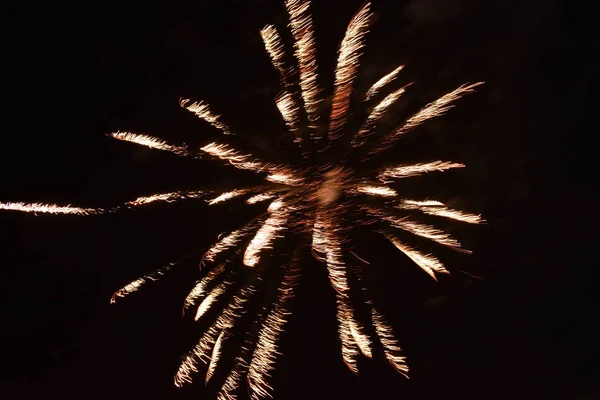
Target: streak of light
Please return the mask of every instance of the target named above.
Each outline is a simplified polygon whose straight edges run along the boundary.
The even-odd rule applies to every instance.
[[[386,186],[361,185],[360,185],[358,185],[355,190],[360,193],[376,196],[387,197],[393,197],[397,196],[397,192],[393,189]]]
[[[197,190],[198,191],[188,191],[172,192],[159,194],[155,194],[148,196],[142,196],[135,199],[124,204],[131,206],[138,206],[147,204],[152,203],[157,201],[174,202],[178,200],[184,199],[193,198],[193,199],[202,197],[206,192]]]
[[[385,137],[380,144],[370,151],[368,155],[371,156],[380,152],[391,146],[399,137],[432,118],[440,116],[444,114],[453,107],[453,102],[459,99],[466,94],[474,92],[474,88],[483,84],[483,82],[478,82],[473,84],[465,84],[441,97],[435,101],[427,105],[411,117],[401,126],[396,130]]]
[[[248,204],[254,204],[268,200],[273,198],[277,196],[277,194],[272,192],[264,192],[266,193],[261,193],[253,196],[247,199],[246,202]]]
[[[359,59],[362,54],[362,50],[365,45],[365,37],[368,32],[370,19],[373,15],[370,11],[370,3],[366,2],[350,21],[339,49],[338,61],[335,73],[335,83],[331,111],[329,130],[329,139],[336,139],[342,136],[343,128],[346,122],[350,102],[350,98],[354,87],[354,83],[359,65]]]
[[[223,123],[219,121],[220,116],[213,113],[208,105],[202,101],[198,102],[193,102],[189,105],[190,99],[180,99],[180,106],[191,112],[201,119],[205,121],[214,127],[222,131],[226,135],[232,134],[229,128]]]
[[[402,351],[395,337],[392,329],[388,324],[383,315],[378,312],[371,303],[371,308],[372,322],[383,346],[385,356],[391,366],[401,374],[408,378],[408,373],[409,369],[406,363],[406,357],[402,355]]]
[[[204,299],[199,306],[195,315],[194,320],[197,321],[206,313],[218,298],[220,296],[225,293],[226,289],[230,286],[232,282],[227,280],[220,284],[215,287]]]
[[[133,143],[155,149],[171,152],[178,155],[189,156],[190,154],[187,148],[183,146],[177,146],[168,144],[166,141],[158,138],[146,135],[127,132],[115,132],[108,135],[119,140]]]
[[[101,209],[85,208],[67,206],[60,206],[53,204],[31,203],[29,204],[21,202],[13,203],[10,202],[6,203],[0,203],[0,210],[17,211],[31,213],[67,214],[82,215],[99,214],[105,211]]]
[[[271,59],[273,65],[279,74],[282,85],[286,87],[292,85],[291,76],[293,70],[289,67],[285,61],[285,53],[283,44],[280,36],[276,28],[272,25],[266,25],[260,32],[265,47]]]
[[[182,314],[186,314],[185,313],[187,309],[195,304],[196,300],[206,295],[207,288],[225,269],[226,262],[219,265],[214,268],[204,277],[197,283],[184,300],[184,304]]]
[[[435,162],[406,165],[402,165],[395,167],[386,169],[377,175],[378,179],[385,183],[390,182],[390,178],[404,178],[418,176],[429,172],[438,171],[442,172],[449,169],[466,167],[464,164],[440,161],[433,161]]]
[[[210,362],[206,374],[205,383],[208,383],[211,378],[212,377],[220,359],[221,353],[222,344],[225,335],[225,331],[222,331],[219,335],[215,344],[212,352]]]
[[[212,199],[207,201],[209,205],[212,205],[227,201],[232,199],[243,195],[247,193],[247,190],[240,189],[236,189],[228,192],[225,192],[216,197]]]
[[[390,235],[385,235],[394,245],[397,248],[401,251],[435,280],[437,280],[435,273],[449,274],[448,270],[443,265],[437,258],[430,254],[424,254],[415,250],[395,237]]]
[[[281,232],[286,229],[286,225],[289,210],[283,203],[281,200],[277,199],[270,204],[269,209],[271,214],[256,233],[246,249],[243,259],[244,266],[253,267],[260,261],[260,253],[266,249],[272,249],[272,244],[275,238],[281,237]]]
[[[425,201],[405,200],[397,207],[403,209],[416,209],[421,211],[426,214],[447,218],[462,222],[473,224],[478,224],[485,223],[485,220],[479,215],[472,214],[461,211],[448,208],[442,203],[437,201]]]
[[[400,65],[400,66],[380,79],[374,84],[372,86],[367,92],[363,101],[367,101],[369,100],[378,94],[379,90],[389,83],[396,79],[398,74],[404,67],[404,65]]]

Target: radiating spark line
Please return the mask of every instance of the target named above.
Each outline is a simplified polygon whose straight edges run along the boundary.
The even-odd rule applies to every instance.
[[[108,135],[119,140],[133,143],[155,149],[171,152],[178,155],[186,156],[190,156],[190,153],[185,146],[177,146],[168,144],[166,141],[158,138],[146,135],[127,132],[115,132]]]
[[[115,303],[118,297],[124,297],[132,293],[137,291],[145,284],[149,281],[157,281],[164,275],[172,269],[179,261],[173,262],[166,265],[157,269],[153,272],[145,275],[131,282],[115,292],[111,298],[110,303],[113,304]]]
[[[359,65],[359,59],[362,54],[362,50],[365,44],[365,37],[368,32],[369,24],[372,14],[370,11],[370,3],[366,2],[354,16],[348,25],[345,36],[340,46],[337,66],[335,74],[335,82],[329,128],[329,139],[336,139],[342,136],[342,131],[347,119],[347,115],[350,103],[350,97],[354,87],[354,83]]]
[[[247,193],[247,190],[240,189],[236,189],[231,191],[227,192],[221,194],[215,198],[207,201],[209,205],[212,205],[227,201],[232,199],[243,195]]]
[[[437,258],[430,254],[424,254],[415,250],[392,235],[385,234],[385,237],[393,243],[395,247],[401,251],[435,280],[438,281],[435,272],[446,274],[450,274],[448,271]]]
[[[273,65],[278,72],[280,77],[281,84],[286,87],[292,85],[291,76],[292,78],[292,70],[285,61],[285,53],[283,44],[280,36],[276,28],[272,25],[266,25],[260,32],[264,45],[271,59]]]
[[[391,327],[388,325],[386,320],[383,315],[379,313],[371,303],[371,308],[372,322],[383,346],[385,357],[395,370],[396,370],[401,374],[408,378],[409,369],[406,363],[406,357],[401,355],[403,350],[399,346]]]
[[[393,92],[387,96],[377,105],[374,108],[367,118],[365,122],[353,138],[351,144],[354,147],[359,147],[366,143],[366,139],[374,133],[374,129],[376,125],[381,119],[387,111],[400,97],[404,92],[405,94],[406,86]]]
[[[404,178],[418,176],[429,172],[438,171],[442,172],[449,169],[466,167],[464,164],[439,161],[433,161],[435,162],[407,165],[403,165],[396,167],[386,169],[377,175],[378,179],[385,183],[389,183],[391,178]]]
[[[403,209],[416,209],[421,211],[426,214],[447,218],[466,223],[475,224],[485,223],[485,220],[479,215],[472,214],[457,210],[454,210],[447,207],[442,203],[438,201],[426,201],[404,200],[401,204],[396,207]]]
[[[193,199],[202,197],[207,192],[205,191],[195,190],[197,191],[188,191],[172,192],[159,194],[155,194],[148,196],[141,196],[134,200],[125,203],[126,205],[133,206],[139,206],[149,204],[157,201],[174,202],[178,200],[185,199],[193,198]]]
[[[379,90],[389,83],[396,79],[398,74],[404,67],[404,65],[401,65],[393,71],[389,73],[376,82],[367,92],[363,101],[368,101],[372,98],[378,94]]]
[[[299,109],[292,95],[286,91],[282,91],[275,100],[276,105],[281,114],[284,121],[288,127],[290,131],[296,133],[295,142],[298,143],[302,141],[301,135],[297,131],[300,118]]]
[[[213,142],[201,148],[200,150],[220,159],[228,162],[237,168],[245,170],[250,170],[254,172],[261,172],[266,168],[266,164],[257,160],[251,160],[251,155],[246,154],[242,154],[227,145]]]
[[[275,367],[276,358],[279,354],[278,342],[280,334],[282,333],[287,322],[289,313],[288,309],[290,300],[294,295],[294,290],[297,285],[300,271],[299,263],[299,259],[294,259],[286,269],[285,275],[282,283],[277,292],[275,303],[260,330],[257,343],[250,363],[248,375],[248,383],[251,393],[251,398],[256,400],[268,397],[272,397],[272,388],[268,382]]]
[[[474,92],[474,88],[483,84],[483,82],[479,82],[472,84],[465,84],[441,97],[435,101],[427,105],[411,117],[399,128],[385,137],[380,144],[369,152],[369,157],[386,149],[402,135],[410,131],[424,122],[432,118],[445,114],[449,109],[453,107],[453,102],[459,99],[466,94]]]
[[[219,241],[209,248],[209,249],[203,256],[202,261],[203,265],[206,261],[210,262],[214,262],[216,256],[225,251],[239,244],[241,240],[245,237],[257,227],[257,222],[251,222],[244,227],[240,229],[233,231],[219,240]]]
[[[244,312],[244,305],[248,302],[249,298],[256,290],[254,285],[252,284],[244,288],[236,295],[223,312],[204,334],[199,341],[179,367],[174,379],[174,383],[177,387],[181,387],[185,382],[192,383],[191,374],[197,371],[197,365],[199,359],[204,362],[209,359],[208,355],[212,348],[212,345],[216,340],[219,334],[225,329],[231,329],[237,319],[241,317]]]
[[[310,1],[306,0],[286,0],[285,3],[290,19],[289,25],[295,40],[295,54],[299,65],[301,93],[307,115],[312,128],[316,128],[316,124],[319,118],[318,113],[318,106],[321,100],[318,97],[321,91],[317,81],[318,77],[315,45],[311,14],[309,12]]]
[[[206,291],[208,287],[225,269],[227,262],[226,262],[217,266],[213,269],[203,278],[196,284],[185,299],[182,314],[186,314],[185,313],[187,309],[195,304],[196,300],[206,295]]]
[[[354,190],[357,192],[361,193],[375,196],[388,197],[393,197],[397,196],[397,192],[393,189],[386,186],[362,185],[358,185]]]
[[[277,194],[273,192],[264,192],[266,193],[261,193],[253,196],[247,199],[246,202],[248,204],[254,204],[268,200],[273,198],[277,196]]]
[[[225,331],[221,331],[216,341],[211,355],[211,359],[206,373],[205,383],[207,384],[213,375],[216,368],[220,359],[221,353],[222,343],[224,339],[225,335]]]
[[[265,177],[265,180],[275,183],[277,183],[289,186],[298,186],[303,183],[303,179],[298,177],[284,169],[281,169],[280,172],[276,172],[272,173]],[[275,171],[277,169],[272,169]]]
[[[15,211],[34,213],[64,214],[87,215],[104,213],[103,209],[84,208],[68,206],[60,206],[53,204],[32,203],[26,204],[28,203],[19,202],[13,203],[10,202],[6,203],[0,203],[0,210]]]
[[[244,266],[253,267],[260,261],[260,253],[266,249],[272,249],[272,243],[274,239],[281,236],[281,232],[286,229],[285,225],[287,221],[288,209],[280,199],[273,201],[269,207],[271,214],[264,223],[258,230],[246,249],[243,259]]]
[[[199,306],[195,315],[194,320],[197,321],[209,310],[212,305],[218,298],[220,296],[225,293],[226,289],[233,283],[229,280],[226,280],[214,288],[205,298]]]
[[[191,99],[180,99],[180,106],[193,113],[199,118],[207,122],[214,127],[222,131],[226,135],[232,134],[229,128],[223,123],[219,121],[220,115],[217,115],[212,112],[207,104],[201,101],[199,102],[194,102],[188,105]]]

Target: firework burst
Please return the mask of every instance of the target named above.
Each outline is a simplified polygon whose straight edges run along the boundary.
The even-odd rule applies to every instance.
[[[370,224],[399,250],[434,279],[449,272],[437,257],[422,252],[396,237],[396,231],[401,231],[459,251],[467,252],[456,239],[440,229],[414,220],[414,215],[426,215],[473,224],[485,222],[480,216],[452,209],[437,200],[401,199],[397,189],[389,186],[399,179],[412,178],[428,173],[464,167],[461,163],[439,161],[374,169],[368,174],[359,174],[347,155],[340,156],[328,151],[334,141],[340,141],[357,160],[364,161],[392,146],[399,138],[430,119],[445,114],[459,98],[483,83],[465,84],[433,101],[381,138],[375,134],[375,128],[392,105],[407,91],[411,83],[390,91],[376,104],[360,128],[350,136],[347,121],[359,63],[372,16],[370,3],[365,3],[351,20],[340,46],[328,122],[322,117],[323,91],[319,85],[314,35],[309,0],[285,0],[297,66],[288,65],[284,44],[276,27],[269,25],[260,32],[267,52],[279,77],[283,90],[274,100],[304,162],[291,165],[284,160],[261,160],[224,142],[210,142],[197,149],[175,144],[151,136],[126,132],[111,133],[110,137],[182,156],[211,158],[227,163],[236,168],[262,174],[266,183],[256,188],[237,188],[227,191],[202,190],[153,194],[132,200],[119,207],[100,209],[42,204],[0,203],[0,209],[36,213],[91,215],[138,207],[153,203],[205,198],[209,206],[244,197],[247,204],[269,203],[264,213],[242,227],[221,236],[203,255],[202,262],[208,271],[185,298],[183,313],[195,307],[194,320],[206,320],[207,328],[180,366],[175,376],[175,386],[191,382],[201,362],[207,364],[206,382],[213,377],[223,358],[223,348],[235,333],[234,329],[245,314],[253,313],[253,327],[249,330],[218,395],[218,399],[233,399],[246,377],[251,398],[255,399],[273,396],[269,380],[279,353],[279,339],[288,321],[290,303],[301,272],[300,249],[306,248],[325,265],[336,296],[337,317],[342,359],[351,371],[358,372],[357,360],[361,354],[370,358],[375,349],[364,323],[354,314],[355,301],[349,287],[351,271],[345,266],[344,255],[349,250],[348,232],[359,225]],[[400,374],[407,375],[408,367],[391,327],[371,299],[365,299],[371,314],[370,322],[388,361]],[[264,288],[267,269],[274,270],[264,259],[265,253],[275,248],[285,235],[297,238],[295,251],[274,274],[279,277],[271,286],[277,285],[263,307],[254,312],[250,306],[258,294],[270,292]],[[230,137],[235,134],[204,101],[195,102],[185,99],[179,105]],[[128,284],[113,294],[111,302],[135,292],[148,283],[159,279],[181,262],[173,262]],[[365,102],[375,100],[397,79],[404,66],[399,66],[373,84],[363,97]],[[327,155],[328,163],[321,163],[313,156],[316,152]],[[236,262],[245,273],[243,280],[233,267]]]

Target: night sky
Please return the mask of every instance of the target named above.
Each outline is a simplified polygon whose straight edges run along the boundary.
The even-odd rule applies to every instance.
[[[323,265],[308,258],[274,378],[276,398],[417,399],[591,399],[600,396],[597,315],[600,276],[591,229],[598,224],[596,180],[592,166],[598,142],[592,118],[592,86],[599,68],[597,20],[591,11],[557,0],[503,1],[373,0],[374,20],[355,89],[362,94],[373,82],[402,63],[407,65],[396,84],[416,81],[384,124],[392,127],[425,104],[466,82],[486,81],[483,87],[461,100],[447,116],[432,120],[407,136],[377,161],[381,164],[441,160],[464,162],[468,168],[396,185],[401,193],[440,199],[465,210],[483,214],[490,225],[452,227],[456,236],[475,252],[472,256],[441,250],[438,254],[454,274],[437,283],[375,235],[358,232],[356,252],[371,262],[370,274],[412,368],[410,381],[395,373],[380,356],[361,363],[361,378],[353,377],[341,360],[336,329],[334,296]],[[258,30],[271,22],[283,31],[288,20],[282,0],[85,2],[71,8],[51,3],[7,2],[0,13],[2,61],[2,141],[0,147],[0,200],[68,204],[96,207],[117,205],[141,195],[206,186],[250,185],[257,177],[213,162],[188,159],[110,139],[105,134],[119,130],[148,134],[198,147],[219,134],[178,105],[180,97],[204,100],[261,156],[272,157],[290,152],[284,125],[272,101],[279,91],[278,78],[264,50]],[[110,306],[112,292],[144,273],[210,245],[221,232],[238,226],[260,212],[235,201],[210,210],[201,202],[185,201],[178,205],[161,204],[105,216],[79,217],[0,213],[0,243],[2,323],[1,397],[7,399],[59,398],[64,399],[170,399],[213,398],[225,371],[218,371],[216,382],[205,388],[200,374],[194,384],[176,390],[171,377],[200,334],[199,326],[181,316],[182,300],[199,277],[197,256],[162,281]],[[314,0],[312,6],[318,52],[320,82],[330,96],[337,49],[347,24],[363,0]],[[365,111],[354,109],[351,125],[356,127]]]

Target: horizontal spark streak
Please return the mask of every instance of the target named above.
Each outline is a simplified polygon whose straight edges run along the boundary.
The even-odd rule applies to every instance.
[[[193,113],[199,118],[207,122],[214,127],[222,131],[226,135],[233,134],[230,130],[226,125],[219,121],[220,115],[217,115],[212,112],[207,104],[201,101],[199,102],[194,102],[188,105],[191,99],[180,99],[180,106]]]
[[[394,245],[397,248],[401,251],[435,280],[437,279],[435,272],[446,274],[450,274],[448,271],[437,258],[430,254],[426,254],[420,253],[391,235],[385,235]]]
[[[457,210],[454,210],[447,207],[442,203],[438,201],[426,201],[404,200],[401,205],[397,206],[398,208],[405,209],[416,209],[426,214],[447,218],[466,223],[475,224],[485,223],[485,220],[479,215],[472,214]]]
[[[248,204],[254,204],[271,199],[277,196],[278,195],[272,192],[265,192],[267,193],[263,193],[255,195],[247,199],[246,202]]]
[[[212,205],[227,201],[232,199],[243,195],[247,193],[247,190],[240,189],[236,189],[231,191],[223,193],[215,198],[207,201],[209,205]]]
[[[391,178],[404,178],[418,176],[429,172],[438,171],[443,172],[443,171],[455,168],[462,168],[466,166],[464,164],[440,161],[433,161],[435,162],[399,166],[391,168],[387,168],[377,175],[378,179],[385,183],[389,182]]]
[[[379,90],[389,83],[396,79],[398,74],[404,67],[404,65],[401,65],[393,71],[389,73],[376,82],[367,92],[363,101],[368,101],[372,98],[378,94]]]
[[[185,146],[180,146],[170,145],[165,141],[161,139],[154,137],[146,135],[127,132],[115,132],[108,135],[112,137],[119,140],[133,143],[148,147],[154,149],[162,150],[171,152],[178,155],[182,155],[189,156],[190,154],[188,150]]]
[[[65,214],[84,215],[97,214],[105,212],[101,209],[85,208],[67,206],[59,206],[54,204],[32,203],[26,204],[28,203],[19,202],[13,203],[9,202],[7,203],[0,203],[0,210],[15,211],[34,213]]]
[[[359,65],[359,59],[362,54],[362,50],[365,45],[365,37],[368,32],[369,23],[372,16],[370,9],[370,3],[367,1],[351,20],[347,28],[345,36],[340,46],[338,60],[335,75],[335,82],[329,128],[329,138],[336,139],[342,136],[343,128],[346,122],[350,102],[350,98],[354,87],[354,83]]]
[[[407,120],[403,125],[393,132],[388,135],[382,140],[381,144],[369,152],[369,156],[376,154],[386,149],[402,135],[410,131],[429,119],[440,116],[444,114],[453,107],[452,103],[468,93],[474,92],[474,88],[483,84],[483,82],[478,82],[473,84],[465,84],[441,97],[435,101],[427,105]]]
[[[134,200],[130,201],[124,204],[131,206],[138,206],[147,204],[152,203],[157,201],[174,202],[178,200],[185,199],[193,199],[202,197],[206,192],[204,191],[181,191],[179,192],[172,192],[160,194],[156,194],[148,196],[141,196]]]
[[[360,185],[356,187],[356,191],[360,193],[377,196],[386,197],[393,197],[397,196],[397,192],[393,189],[386,186],[361,185]]]

